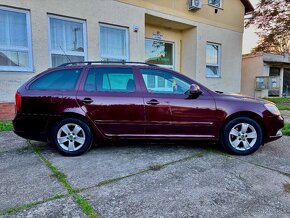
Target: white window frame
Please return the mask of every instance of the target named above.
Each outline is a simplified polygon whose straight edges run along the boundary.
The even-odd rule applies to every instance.
[[[173,63],[172,65],[160,65],[160,64],[157,66],[163,67],[165,68],[174,70],[175,68],[175,43],[171,41],[159,40],[160,39],[149,38],[145,38],[145,43],[146,41],[146,40],[157,41],[163,42],[165,43],[172,44],[173,48],[172,49],[173,55],[172,53]],[[146,47],[145,48],[146,50]]]
[[[72,18],[63,17],[63,16],[52,15],[48,15],[48,37],[49,55],[49,65],[52,66],[52,54],[68,56],[77,56],[84,57],[84,61],[87,61],[88,56],[87,41],[87,34],[86,21],[84,20]],[[83,36],[84,50],[83,55],[80,55],[80,52],[56,50],[53,50],[51,47],[51,30],[50,19],[52,18],[60,20],[61,20],[74,22],[82,24],[83,28]],[[69,60],[66,61],[69,62]]]
[[[27,47],[21,46],[0,46],[0,50],[13,51],[23,51],[28,52],[28,65],[27,67],[13,66],[0,66],[0,71],[8,71],[21,72],[19,71],[28,72],[32,72],[33,70],[33,62],[32,47],[32,43],[31,24],[30,11],[17,9],[6,7],[0,6],[0,9],[3,10],[14,12],[21,13],[26,15],[26,24],[27,24],[26,28],[27,34],[28,45]]]
[[[207,78],[221,78],[221,44],[218,43],[208,42],[206,44],[206,60],[207,58],[207,45],[211,45],[218,46],[218,64],[216,64],[206,63],[206,71],[205,73]],[[215,76],[207,75],[207,67],[210,66],[218,67],[218,75]]]
[[[99,55],[101,60],[115,59],[124,61],[128,61],[130,60],[129,53],[130,46],[129,43],[129,28],[125,27],[118,26],[110,24],[100,23],[99,24]],[[101,27],[106,27],[114,29],[118,29],[125,30],[126,37],[125,41],[126,40],[127,49],[126,50],[126,56],[121,57],[111,56],[110,55],[106,56],[102,56],[101,51]]]
[[[216,8],[222,8],[223,1],[221,0],[220,1],[220,5],[218,6],[215,5],[210,3],[210,0],[208,0],[208,5]]]

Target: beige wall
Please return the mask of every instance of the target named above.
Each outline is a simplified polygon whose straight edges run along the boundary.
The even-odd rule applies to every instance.
[[[198,37],[197,48],[198,52],[197,57],[198,68],[196,74],[196,80],[204,84],[213,90],[219,90],[223,91],[239,93],[241,86],[241,67],[242,45],[242,33],[213,27],[210,28],[206,25],[201,25],[198,29]],[[212,42],[221,44],[221,78],[205,78],[206,64],[206,42]]]
[[[213,7],[208,5],[208,0],[203,0],[203,4],[202,9],[195,11],[188,11],[187,0],[133,0],[119,0],[119,1],[145,8],[179,17],[198,22],[203,23],[214,26],[225,28],[236,31],[243,32],[244,26],[244,13],[245,11],[244,6],[240,0],[222,0],[222,10],[219,10],[216,14]]]
[[[48,46],[48,14],[63,16],[66,16],[70,18],[81,19],[86,21],[87,28],[88,60],[99,60],[99,22],[103,22],[117,25],[127,27],[129,28],[129,53],[131,61],[139,61],[144,59],[144,39],[145,35],[144,24],[144,10],[140,9],[136,7],[122,4],[113,0],[86,0],[82,1],[76,0],[1,0],[1,5],[6,6],[29,10],[31,15],[32,41],[33,63],[33,72],[0,72],[0,102],[13,101],[16,89],[25,81],[48,68],[50,60]],[[133,32],[132,29],[133,24],[137,25],[141,28],[138,33]]]
[[[255,55],[257,56],[244,57],[242,63],[242,68],[241,93],[246,95],[260,97],[263,95],[259,92],[255,92],[255,81],[257,76],[265,76],[264,73],[263,56],[261,55]]]
[[[243,17],[244,9],[240,0],[224,0],[223,8],[216,15],[213,8],[205,5],[201,11],[195,12],[188,12],[185,0],[152,1],[134,0],[122,0],[130,4],[126,4],[113,0],[83,0],[80,4],[80,0],[1,0],[1,5],[30,10],[31,16],[32,38],[33,58],[33,72],[0,72],[0,102],[13,101],[16,89],[25,81],[29,78],[41,72],[49,67],[48,32],[48,14],[50,14],[84,20],[86,23],[87,34],[88,60],[99,60],[99,23],[102,22],[121,26],[128,27],[129,31],[129,51],[130,61],[145,61],[145,37],[152,37],[153,33],[159,31],[164,36],[164,40],[175,42],[175,69],[200,82],[212,89],[217,90],[223,90],[231,92],[240,92],[241,74],[242,33]],[[221,44],[222,49],[221,58],[221,78],[205,78],[206,65],[205,61],[206,55],[206,45],[207,41]],[[145,14],[155,16],[161,19],[171,20],[180,23],[180,27],[175,23],[174,28],[166,27],[162,26],[157,19],[155,24],[146,24]],[[139,25],[139,30],[137,33],[132,30],[133,25]],[[140,5],[146,8],[134,6],[135,5]]]

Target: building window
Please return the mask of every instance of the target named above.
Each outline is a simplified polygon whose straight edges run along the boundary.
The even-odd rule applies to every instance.
[[[110,25],[102,24],[100,26],[100,54],[101,60],[108,61],[127,61],[129,60],[128,37],[128,28],[114,26]]]
[[[162,66],[167,68],[174,69],[174,43],[153,39],[145,39],[145,54],[146,62]]]
[[[208,4],[215,7],[221,8],[222,6],[222,0],[208,0]]]
[[[78,21],[70,19],[55,17],[49,17],[50,31],[50,50],[51,66],[55,67],[68,62],[72,62],[85,61],[87,52],[86,45],[86,38],[85,21]]]
[[[30,16],[29,12],[27,11],[12,9],[4,7],[0,7],[0,70],[7,71],[32,71],[32,56],[31,39]]]
[[[219,44],[211,43],[207,43],[206,52],[206,77],[220,77],[220,61],[221,45]]]

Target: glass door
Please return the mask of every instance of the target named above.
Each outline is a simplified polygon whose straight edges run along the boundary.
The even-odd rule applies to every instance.
[[[145,38],[145,62],[158,65],[166,68],[173,69],[174,69],[174,43],[156,39]]]

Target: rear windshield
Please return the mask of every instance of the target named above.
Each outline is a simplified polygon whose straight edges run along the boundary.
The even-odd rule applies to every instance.
[[[76,86],[78,80],[81,74],[82,70],[83,69],[62,69],[64,70],[59,70],[51,72],[39,78],[30,85],[29,89],[32,90],[74,90]]]

